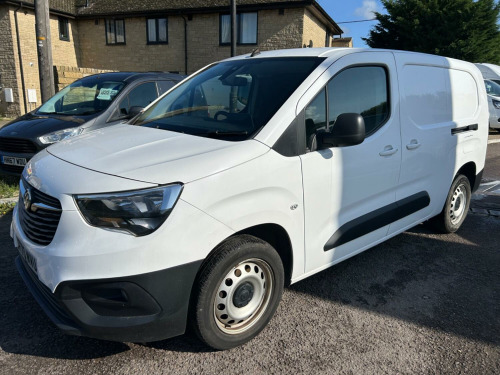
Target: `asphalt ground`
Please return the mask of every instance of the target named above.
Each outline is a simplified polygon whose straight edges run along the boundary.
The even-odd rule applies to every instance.
[[[244,346],[225,352],[211,351],[189,335],[149,344],[108,342],[64,335],[50,322],[24,285],[14,266],[16,251],[9,236],[10,214],[0,217],[0,374],[268,374],[500,374],[500,261],[499,240],[500,218],[488,213],[472,213],[457,234],[437,235],[420,225],[380,245],[286,289],[277,313],[268,326],[258,337]],[[489,144],[485,175],[492,180],[500,180],[499,156],[500,144]],[[486,192],[487,197],[477,198],[472,202],[488,202],[496,196]]]

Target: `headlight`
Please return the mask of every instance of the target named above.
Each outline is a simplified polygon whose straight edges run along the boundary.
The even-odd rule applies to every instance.
[[[166,220],[176,203],[182,190],[182,185],[177,184],[143,190],[124,192],[89,195],[76,195],[74,198],[83,216],[89,224],[98,227],[106,228],[110,230],[123,231],[128,232],[136,236],[143,236],[152,233]]]
[[[493,99],[492,98],[492,102],[495,108],[500,109],[500,101]]]
[[[58,142],[69,138],[74,137],[82,133],[83,129],[84,128],[78,127],[76,128],[65,129],[63,130],[47,134],[38,138],[43,144],[50,144]]]

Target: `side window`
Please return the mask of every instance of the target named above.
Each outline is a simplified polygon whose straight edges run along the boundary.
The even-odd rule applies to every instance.
[[[161,95],[163,94],[175,85],[175,83],[171,81],[158,81],[157,83],[158,85],[159,95]]]
[[[314,141],[314,135],[316,131],[324,129],[325,131],[327,126],[326,121],[327,116],[326,111],[326,98],[325,89],[322,90],[311,102],[305,109],[306,142],[306,147],[311,151],[313,147],[312,144]]]
[[[127,116],[131,107],[138,106],[144,108],[157,98],[158,94],[155,82],[147,82],[136,87],[129,92],[120,102],[117,109],[112,116],[109,121],[115,121],[119,119]]]
[[[338,116],[343,113],[359,113],[364,119],[365,123],[366,135],[368,136],[374,133],[379,127],[383,125],[389,116],[387,77],[385,68],[374,66],[366,66],[349,68],[341,72],[330,81],[327,86],[328,93],[329,119],[329,127],[334,126],[335,121]]]
[[[149,82],[142,84],[135,88],[128,94],[129,102],[129,108],[136,106],[145,107],[155,100],[158,96],[157,90],[155,82]]]
[[[59,31],[59,39],[65,41],[70,41],[69,30],[69,23],[68,19],[63,17],[59,17],[58,19]]]

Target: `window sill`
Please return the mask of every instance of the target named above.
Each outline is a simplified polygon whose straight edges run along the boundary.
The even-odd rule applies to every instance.
[[[240,46],[258,46],[258,43],[238,43],[235,45]],[[224,47],[229,47],[232,45],[229,43],[219,43],[219,46]]]

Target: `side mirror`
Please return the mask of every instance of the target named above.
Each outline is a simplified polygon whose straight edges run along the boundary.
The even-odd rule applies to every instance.
[[[365,125],[363,117],[356,113],[343,113],[338,116],[332,129],[331,132],[319,132],[315,135],[317,136],[318,149],[323,149],[333,147],[343,147],[361,144],[365,138]]]
[[[127,116],[127,118],[131,119],[132,118],[139,114],[143,111],[144,107],[138,106],[131,106],[129,110]]]

